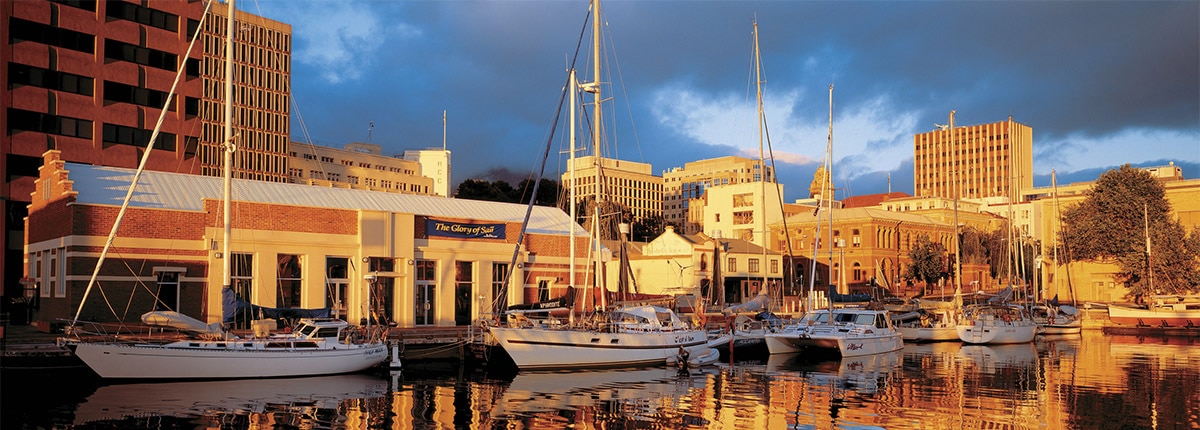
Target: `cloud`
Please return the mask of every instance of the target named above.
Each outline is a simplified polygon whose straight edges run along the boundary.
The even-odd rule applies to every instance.
[[[1100,166],[1117,166],[1128,163],[1137,164],[1155,160],[1193,161],[1200,160],[1200,130],[1169,130],[1138,128],[1131,128],[1104,136],[1088,136],[1078,133],[1051,140],[1040,140],[1035,137],[1035,147],[1034,172],[1038,174],[1047,174],[1053,169],[1062,172],[1072,172]]]
[[[285,8],[273,3],[279,19],[284,20],[293,26],[293,60],[313,67],[327,83],[335,84],[361,79],[365,70],[384,54],[383,47],[422,37],[423,29],[403,21],[403,14],[392,8],[379,9],[386,3],[363,1],[291,1]]]

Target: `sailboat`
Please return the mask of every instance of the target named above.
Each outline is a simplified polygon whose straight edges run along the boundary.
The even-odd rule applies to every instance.
[[[1192,295],[1168,295],[1154,294],[1149,297],[1149,302],[1143,307],[1132,307],[1110,304],[1108,308],[1109,320],[1114,324],[1140,327],[1183,328],[1193,329],[1200,326],[1200,296]],[[1146,254],[1148,262],[1146,273],[1146,278],[1149,282],[1149,290],[1154,291],[1154,276],[1149,225],[1148,209],[1144,204],[1144,234],[1146,242]]]
[[[780,330],[786,325],[785,321],[774,314],[771,309],[778,309],[774,301],[779,297],[774,294],[782,291],[772,291],[768,277],[764,274],[758,294],[753,298],[742,303],[726,307],[721,313],[728,315],[736,315],[728,329],[734,338],[731,344],[721,346],[719,349],[753,354],[764,350],[764,336],[768,333]],[[762,85],[762,64],[758,33],[758,24],[756,20],[753,24],[754,56],[754,74],[756,93],[756,111],[759,146],[759,171],[764,173],[760,176],[761,198],[756,199],[760,212],[759,218],[760,230],[764,236],[762,242],[762,260],[767,261],[766,199],[768,195],[766,189],[767,185],[778,187],[773,178],[768,182],[764,142],[765,118]],[[753,318],[739,314],[752,314]],[[791,244],[790,239],[785,242]]]
[[[1038,325],[1038,334],[1049,335],[1080,334],[1082,330],[1082,315],[1076,307],[1068,305],[1062,305],[1058,303],[1058,285],[1057,266],[1059,261],[1057,241],[1060,234],[1055,231],[1053,250],[1054,254],[1055,270],[1054,282],[1056,294],[1053,299],[1045,303],[1031,306],[1030,311],[1032,317]],[[1056,217],[1059,217],[1056,172],[1052,169],[1051,176]],[[1067,282],[1071,295],[1071,303],[1075,303],[1074,289]]]
[[[368,327],[350,327],[346,321],[329,318],[301,318],[291,333],[241,338],[226,331],[220,323],[208,324],[177,312],[152,311],[141,316],[147,326],[179,329],[192,335],[187,339],[158,341],[148,340],[96,339],[85,337],[77,325],[79,316],[77,312],[60,343],[67,345],[89,367],[102,378],[127,379],[225,379],[312,376],[358,372],[377,365],[388,357],[382,330],[373,330]],[[227,5],[229,12],[226,45],[224,188],[224,256],[230,256],[231,220],[231,170],[233,163],[233,89],[230,77],[235,76],[233,69],[234,2],[230,0]],[[80,312],[94,285],[105,255],[110,248],[158,132],[156,128],[126,196],[80,305]],[[223,296],[231,293],[231,258],[222,258],[224,273]],[[182,76],[185,65],[181,63],[175,82]],[[202,18],[209,15],[207,8]]]
[[[878,354],[900,350],[903,346],[902,339],[892,322],[888,311],[863,307],[856,308],[846,307],[834,309],[833,304],[838,294],[831,282],[828,309],[814,310],[811,306],[813,275],[810,279],[810,306],[799,324],[788,326],[777,332],[765,334],[765,340],[770,354],[793,353],[797,352],[850,357]],[[829,128],[825,166],[826,176],[822,201],[829,201],[830,232],[830,244],[835,244],[832,232],[833,206],[833,195],[831,182],[833,153],[832,148],[833,123],[832,116],[833,84],[829,88]],[[833,249],[831,245],[829,268],[832,272]],[[816,248],[814,247],[814,268],[815,273]]]
[[[557,318],[535,320],[523,314],[510,314],[509,324],[487,327],[490,334],[521,370],[614,367],[622,367],[665,364],[667,360],[685,354],[692,356],[707,355],[711,346],[727,342],[727,338],[715,337],[711,339],[703,327],[695,327],[682,319],[670,308],[648,305],[632,307],[616,307],[577,322],[572,309],[569,321],[564,322]],[[577,82],[574,67],[569,72],[569,81],[566,89],[571,95],[571,170],[575,169],[574,114],[574,96],[578,87],[594,95],[593,146],[598,145],[602,96],[599,83],[601,24],[599,0],[591,0],[593,34],[594,82],[581,84]],[[600,269],[593,274],[598,283],[591,288],[592,295],[599,289],[599,299],[594,302],[601,308],[605,307],[605,287],[599,284]],[[599,246],[598,213],[593,214],[593,245]],[[595,187],[597,205],[602,199],[600,187]],[[575,265],[572,239],[571,268]],[[599,249],[593,251],[593,257],[599,258]],[[573,269],[571,283],[575,282]]]

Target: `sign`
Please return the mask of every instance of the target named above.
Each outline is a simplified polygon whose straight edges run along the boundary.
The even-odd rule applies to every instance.
[[[479,224],[444,221],[433,219],[426,219],[426,234],[429,236],[435,236],[459,238],[472,238],[505,239],[505,231],[506,225],[502,223],[488,224]]]

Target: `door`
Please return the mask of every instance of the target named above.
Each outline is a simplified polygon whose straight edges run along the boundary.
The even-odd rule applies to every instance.
[[[455,261],[456,268],[455,297],[454,307],[455,325],[460,326],[471,324],[473,280],[473,263],[468,261]]]
[[[414,325],[431,325],[436,323],[435,317],[436,279],[436,261],[430,260],[417,260],[415,263],[415,281],[414,288],[415,294],[413,306],[414,306]]]
[[[414,311],[415,325],[431,325],[435,323],[434,316],[435,293],[436,289],[435,285],[429,284],[417,284],[415,290]]]

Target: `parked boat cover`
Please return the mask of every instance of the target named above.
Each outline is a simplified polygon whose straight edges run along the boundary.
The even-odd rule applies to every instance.
[[[300,308],[271,308],[255,305],[237,295],[233,290],[227,288],[222,291],[223,323],[243,323],[258,319],[268,318],[273,319],[284,319],[294,321],[303,318],[329,318],[331,314],[331,308],[304,309]]]

